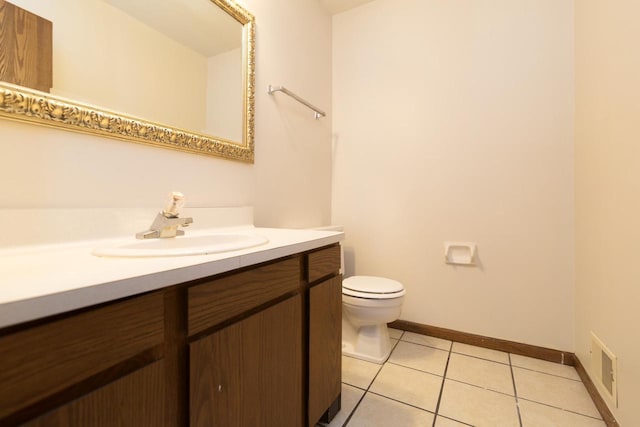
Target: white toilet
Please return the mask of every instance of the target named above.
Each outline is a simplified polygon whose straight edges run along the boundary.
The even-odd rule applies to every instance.
[[[386,278],[370,276],[353,276],[343,280],[342,289],[343,314],[342,325],[342,354],[381,364],[385,362],[392,349],[387,323],[397,320],[400,316],[405,290],[400,282]]]

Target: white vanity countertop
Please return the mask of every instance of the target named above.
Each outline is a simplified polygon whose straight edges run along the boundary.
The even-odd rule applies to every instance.
[[[268,243],[256,247],[210,255],[146,258],[124,258],[98,257],[91,254],[91,250],[98,245],[117,240],[100,240],[84,241],[65,244],[38,245],[12,250],[0,251],[0,328],[161,288],[233,270],[339,242],[344,236],[343,232],[303,229],[281,229],[245,227],[237,229],[261,235],[269,239]],[[220,231],[220,229],[187,231],[188,235],[208,234]]]

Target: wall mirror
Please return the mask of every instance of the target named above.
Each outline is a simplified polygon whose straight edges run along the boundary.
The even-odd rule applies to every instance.
[[[254,160],[254,141],[255,21],[252,15],[232,0],[47,0],[10,0],[10,3],[52,23],[52,87],[48,93],[5,81],[0,82],[0,117],[94,134],[183,151],[249,162]],[[16,48],[39,42],[15,29]],[[0,0],[0,18],[5,14],[5,0]]]

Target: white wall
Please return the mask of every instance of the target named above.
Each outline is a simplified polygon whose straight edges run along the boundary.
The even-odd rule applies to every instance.
[[[252,0],[245,2],[257,19],[257,30],[256,125],[261,144],[256,146],[255,178],[256,182],[255,206],[259,224],[283,227],[300,227],[329,223],[331,206],[331,130],[332,124],[331,95],[332,76],[331,69],[331,19],[318,0]],[[327,112],[327,117],[314,121],[312,111],[281,93],[267,95],[268,84],[284,86]]]
[[[241,142],[243,135],[243,104],[242,100],[243,86],[242,50],[238,48],[208,58],[207,65],[207,103],[206,128],[205,133],[237,142]]]
[[[280,0],[276,1],[242,0],[242,4],[255,15],[257,28],[256,59],[256,163],[252,165],[36,126],[0,119],[0,208],[76,207],[160,207],[169,191],[180,190],[186,194],[190,206],[222,206],[255,205],[257,225],[299,227],[328,224],[330,217],[331,123],[331,19],[316,0]],[[286,85],[329,111],[329,117],[318,122],[302,107],[278,96],[272,97],[266,93],[269,83]]]
[[[401,280],[408,291],[401,319],[558,349],[573,351],[573,261],[574,257],[573,180],[573,0],[542,0],[516,3],[511,0],[446,1],[428,0],[377,0],[333,17],[333,99],[334,123],[333,222],[346,225],[347,273],[381,275]],[[455,267],[443,263],[443,241],[477,241],[479,260],[478,267]]]
[[[640,52],[637,47],[640,34],[637,18],[640,14],[640,3],[633,1],[604,2],[597,0],[576,0],[576,277],[576,353],[584,366],[590,371],[590,332],[594,332],[618,358],[618,375],[617,382],[619,409],[607,401],[620,426],[640,426],[638,405],[640,394],[640,346],[637,329],[640,322],[640,264],[635,260],[639,253],[640,231],[640,131],[638,127],[640,112]]]

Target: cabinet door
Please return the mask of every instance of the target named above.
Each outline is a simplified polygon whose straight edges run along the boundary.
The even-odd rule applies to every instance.
[[[80,312],[5,334],[0,333],[0,424],[12,424],[25,418],[20,414],[29,413],[41,414],[42,410],[51,408],[68,401],[68,397],[86,393],[119,375],[119,369],[124,365],[131,367],[129,371],[141,366],[141,355],[148,355],[164,343],[164,309],[162,292],[156,292]],[[45,402],[55,401],[52,407]]]
[[[138,370],[65,405],[22,425],[26,427],[113,427],[117,426],[146,427],[155,427],[164,425],[165,420],[164,413],[164,362],[160,360]]]
[[[301,297],[297,295],[190,344],[190,426],[251,427],[298,427],[302,425],[302,362]]]
[[[341,364],[342,298],[342,276],[336,276],[311,287],[309,294],[309,400],[308,404],[309,412],[308,426],[313,426],[329,408],[337,403],[335,410],[339,410],[340,401],[336,402],[341,392]],[[329,414],[328,418],[332,418],[334,414]]]

